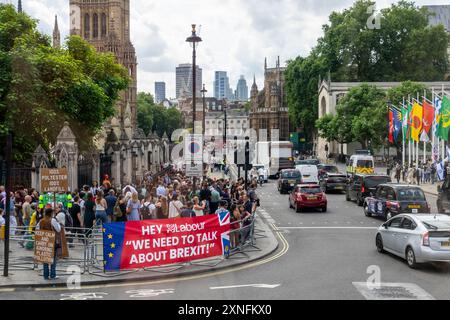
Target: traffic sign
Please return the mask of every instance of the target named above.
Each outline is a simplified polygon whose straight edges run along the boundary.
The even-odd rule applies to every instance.
[[[184,153],[186,162],[187,161],[203,161],[203,136],[198,134],[194,135],[195,134],[191,134],[186,137],[185,142]]]
[[[203,162],[196,161],[192,162],[193,161],[187,161],[186,164],[186,176],[189,177],[202,177],[203,175]]]

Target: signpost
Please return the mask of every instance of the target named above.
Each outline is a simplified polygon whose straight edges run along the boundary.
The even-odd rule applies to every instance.
[[[49,264],[50,265],[54,263],[55,249],[55,242],[56,234],[54,231],[36,230],[35,233],[35,249],[34,258],[37,263]]]

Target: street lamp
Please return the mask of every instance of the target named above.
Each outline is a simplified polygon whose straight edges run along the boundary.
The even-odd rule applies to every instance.
[[[205,89],[205,84],[203,84],[203,89],[201,90],[203,102],[203,139],[205,139],[206,125],[206,99],[205,95],[207,92],[206,87]]]
[[[202,41],[202,40],[196,33],[196,25],[192,23],[192,32],[191,36],[186,39],[186,42],[191,43],[193,49],[192,62],[192,78],[193,76],[192,83],[192,91],[193,113],[193,134],[195,135],[196,112],[196,44]],[[193,191],[195,195],[196,189],[196,177],[194,177],[193,180]],[[194,162],[194,154],[191,150],[191,158],[192,162],[191,166]]]
[[[227,157],[227,105],[224,105],[223,109],[224,113],[224,132],[223,137],[224,155],[224,165],[226,165]]]
[[[192,64],[192,78],[193,76],[192,83],[192,91],[193,111],[193,134],[195,134],[196,111],[196,44],[200,42],[202,42],[202,40],[196,33],[196,25],[192,23],[192,35],[186,39],[186,42],[191,43],[193,49]]]

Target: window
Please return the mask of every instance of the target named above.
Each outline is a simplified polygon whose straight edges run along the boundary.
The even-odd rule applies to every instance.
[[[90,16],[89,14],[85,14],[84,23],[84,35],[86,39],[89,39],[90,37]]]
[[[395,193],[393,189],[392,188],[388,188],[387,191],[387,200],[395,200]]]
[[[99,23],[98,14],[95,13],[93,16],[93,38],[98,38],[99,32]]]
[[[392,228],[399,228],[401,227],[403,218],[401,217],[397,218],[395,218],[389,223],[389,227]]]
[[[377,196],[380,199],[387,199],[387,188],[385,187],[381,187],[378,189]]]
[[[101,19],[101,36],[104,37],[106,36],[107,32],[107,20],[106,15],[107,14],[103,13]]]
[[[403,220],[402,227],[403,229],[410,230],[415,230],[417,227],[417,225],[411,220],[407,218],[404,218]]]

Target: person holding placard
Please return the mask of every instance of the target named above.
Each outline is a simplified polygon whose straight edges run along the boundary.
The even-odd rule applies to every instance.
[[[61,233],[61,226],[53,216],[54,212],[51,208],[45,209],[44,217],[39,223],[36,228],[36,230],[56,231],[55,249],[53,264],[49,265],[50,264],[43,264],[44,272],[43,276],[45,280],[54,280],[59,278],[56,275],[57,252],[58,246],[61,246],[61,239],[57,239],[61,237],[60,231]]]

